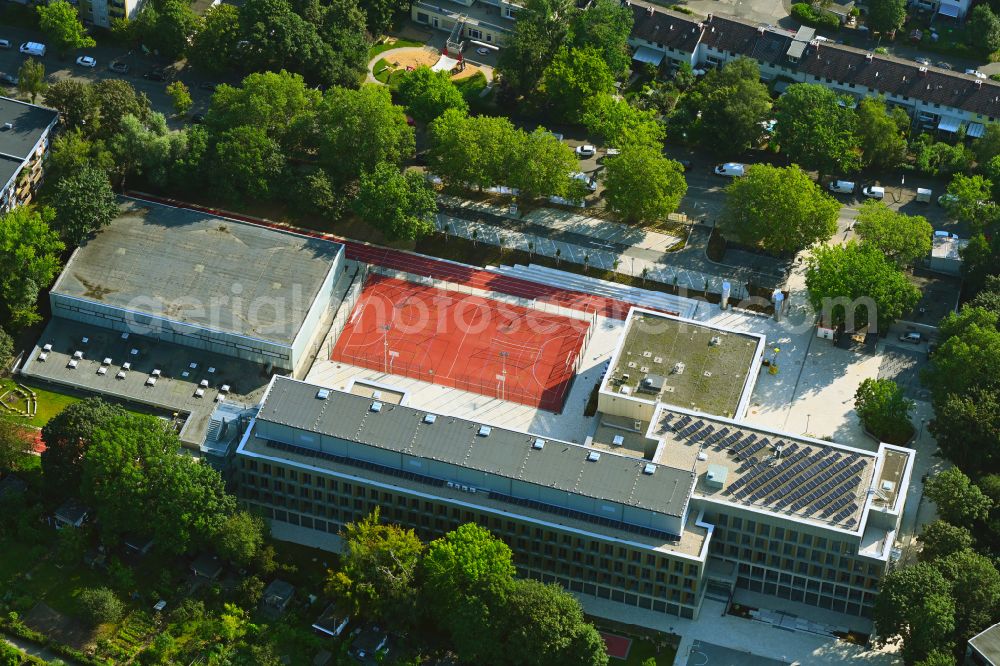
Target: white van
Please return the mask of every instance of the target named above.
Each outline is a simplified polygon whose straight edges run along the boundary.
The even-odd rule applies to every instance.
[[[716,175],[735,178],[736,177],[741,177],[745,175],[746,165],[739,163],[725,163],[716,166],[713,171]]]
[[[829,183],[828,188],[830,192],[844,194],[852,194],[855,190],[856,186],[854,182],[843,180],[835,180]]]
[[[34,56],[43,57],[46,52],[46,47],[44,44],[33,42],[28,42],[21,44],[19,49],[21,53]]]
[[[866,186],[862,191],[865,197],[880,200],[884,199],[885,193],[884,187],[878,186]]]

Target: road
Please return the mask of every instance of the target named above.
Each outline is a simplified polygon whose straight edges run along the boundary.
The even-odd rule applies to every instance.
[[[44,64],[49,83],[68,78],[72,78],[84,81],[95,81],[107,78],[120,78],[128,81],[140,92],[145,93],[149,98],[153,109],[165,115],[171,128],[179,128],[186,120],[173,117],[173,105],[165,90],[168,83],[145,80],[142,75],[154,67],[167,65],[165,59],[145,55],[140,52],[130,52],[125,48],[98,44],[95,48],[76,51],[61,59],[51,48],[40,61]],[[18,51],[17,46],[26,41],[45,41],[44,36],[38,31],[15,27],[5,26],[0,28],[0,38],[11,40],[13,48],[0,51],[0,71],[15,75],[26,57]],[[204,83],[216,82],[187,69],[176,72],[176,77],[189,87],[194,103],[190,114],[203,113],[207,110],[212,92],[198,87]],[[85,68],[74,64],[78,55],[89,55],[97,59],[96,68]],[[108,66],[115,59],[129,64],[129,73],[122,75],[109,71]]]

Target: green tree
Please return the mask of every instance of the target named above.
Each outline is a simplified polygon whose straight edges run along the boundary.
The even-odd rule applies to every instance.
[[[205,123],[215,131],[220,133],[242,126],[252,126],[262,130],[288,152],[301,152],[315,143],[316,109],[321,99],[319,91],[309,87],[302,76],[284,71],[256,73],[246,76],[238,87],[223,85],[216,90]]]
[[[2,328],[0,328],[0,367],[6,368],[13,356],[14,350],[14,342],[12,337]]]
[[[972,147],[976,160],[981,165],[985,164],[1000,154],[1000,125],[993,123],[985,124],[983,136],[973,142]]]
[[[907,156],[907,145],[904,131],[895,115],[898,108],[894,108],[892,112],[887,110],[884,97],[867,97],[858,102],[857,115],[857,134],[862,154],[861,161],[864,166],[871,169],[882,171],[893,170],[903,163]],[[909,127],[909,118],[903,111],[905,127]]]
[[[118,203],[106,173],[99,169],[90,166],[86,166],[75,174],[64,178],[55,183],[49,196],[56,213],[53,226],[69,245],[78,245],[93,232],[108,225],[119,214]]]
[[[610,69],[597,50],[588,47],[580,49],[561,48],[544,71],[538,89],[539,95],[551,114],[556,118],[569,122],[579,122],[586,101],[600,94],[611,94],[614,90],[614,78]]]
[[[901,28],[906,17],[906,0],[870,0],[868,7],[868,12],[866,18],[866,23],[872,31],[883,33],[891,33]]]
[[[188,132],[170,132],[167,127],[165,117],[158,113],[150,113],[144,122],[133,116],[127,116],[120,121],[120,132],[110,140],[110,148],[115,157],[115,164],[120,180],[121,189],[125,189],[127,178],[134,175],[141,175],[150,182],[161,187],[165,186],[174,165],[185,154]]]
[[[960,394],[948,393],[936,400],[934,406],[935,416],[929,425],[929,430],[936,440],[941,453],[960,468],[974,474],[989,472],[1000,472],[1000,449],[995,444],[1000,441],[1000,395],[995,387],[973,387]]]
[[[123,414],[123,409],[94,396],[81,401],[70,404],[48,421],[42,429],[42,439],[46,447],[41,456],[41,464],[47,492],[58,498],[79,494],[82,475],[83,457],[95,431],[113,418]]]
[[[852,241],[845,246],[820,246],[813,251],[806,274],[806,282],[811,303],[826,325],[846,324],[849,330],[856,330],[868,325],[873,326],[873,332],[888,330],[890,324],[915,306],[920,296],[919,290],[909,282],[906,276],[876,248],[857,244]]]
[[[855,409],[866,429],[883,441],[903,445],[912,435],[914,430],[910,418],[910,412],[913,407],[913,402],[905,398],[902,389],[892,379],[878,379],[866,378],[860,385],[855,394]]]
[[[633,24],[633,15],[631,9],[616,0],[593,0],[585,10],[575,13],[572,19],[570,40],[575,48],[591,48],[597,50],[615,78],[622,78],[628,73],[631,63],[628,42]]]
[[[345,545],[340,570],[328,572],[326,589],[343,606],[342,610],[381,622],[405,626],[414,623],[413,615],[417,613],[417,569],[425,546],[412,530],[381,522],[378,507],[361,521],[346,524],[341,535]]]
[[[46,167],[46,180],[51,183],[57,183],[62,179],[70,177],[85,168],[93,167],[101,170],[107,174],[112,172],[114,168],[114,159],[101,140],[90,141],[78,127],[60,133],[53,140]]]
[[[243,567],[249,566],[263,546],[267,530],[267,526],[262,518],[246,511],[237,511],[223,520],[214,540],[214,546],[220,556]]]
[[[429,67],[423,66],[405,73],[398,85],[397,94],[402,104],[414,118],[427,122],[433,120],[449,109],[455,109],[461,112],[467,112],[468,105],[461,92],[452,82],[449,73],[444,71],[433,72]]]
[[[166,89],[167,94],[171,99],[175,113],[179,116],[183,116],[193,106],[193,101],[189,89],[183,82],[178,80],[169,84]]]
[[[470,186],[485,187],[496,185],[509,185],[511,168],[525,140],[525,134],[514,127],[508,119],[500,117],[482,116],[470,117],[457,110],[451,109],[446,111],[429,125],[429,137],[428,164],[431,171],[449,185],[466,184]]]
[[[789,86],[777,105],[775,139],[790,159],[806,168],[819,171],[821,175],[837,171],[850,172],[858,166],[858,141],[856,135],[857,118],[854,113],[846,104],[842,106],[836,93],[823,85],[802,83]]]
[[[165,552],[178,555],[208,544],[221,528],[225,518],[235,512],[235,499],[225,492],[224,484],[218,472],[205,463],[180,454],[180,444],[176,433],[157,418],[130,414],[121,414],[106,420],[92,432],[90,443],[83,454],[82,497],[95,509],[106,543],[116,543],[123,532],[134,530],[136,525],[148,526],[152,536]]]
[[[54,211],[46,207],[21,206],[0,216],[0,266],[6,266],[9,270],[0,272],[0,321],[11,324],[15,329],[34,324],[41,319],[36,310],[36,305],[40,292],[51,284],[60,269],[60,255],[65,247],[58,235],[50,226],[54,217]]]
[[[190,3],[185,0],[162,0],[156,4],[148,4],[143,7],[135,21],[135,29],[138,36],[147,47],[173,61],[184,56],[195,36],[201,29],[203,21],[192,9]]]
[[[968,244],[960,252],[962,263],[961,269],[965,281],[964,288],[973,293],[979,290],[988,277],[1000,274],[1000,235],[994,234],[988,239],[984,233],[976,233],[970,239]]]
[[[421,604],[450,639],[450,643],[464,663],[502,663],[502,648],[499,635],[492,627],[513,583],[515,569],[510,548],[484,528],[468,522],[429,544],[421,563],[423,581]]]
[[[1000,375],[1000,333],[997,329],[997,314],[978,308],[966,308],[957,314],[952,313],[941,320],[939,327],[941,334],[939,345],[922,377],[924,384],[930,388],[936,405],[940,404],[949,396],[963,396],[971,394],[977,388],[992,389],[997,386]]]
[[[631,223],[662,221],[676,209],[687,190],[682,167],[679,163],[663,156],[660,149],[644,145],[625,145],[620,155],[607,161],[604,177],[606,186],[605,195],[609,208],[624,220]]]
[[[239,64],[239,44],[241,37],[238,8],[234,5],[221,3],[210,7],[205,13],[202,27],[195,35],[189,50],[189,58],[196,67],[210,73],[224,73]]]
[[[932,136],[928,134],[921,134],[911,144],[911,152],[915,154],[914,165],[917,170],[930,175],[950,175],[968,170],[972,166],[973,152],[961,142],[953,144],[941,141],[934,141]]]
[[[368,31],[374,36],[381,36],[388,32],[397,18],[408,13],[410,5],[402,0],[364,0],[362,6],[367,19]]]
[[[513,31],[505,40],[504,48],[500,51],[497,67],[505,94],[514,98],[527,94],[533,90],[565,41],[568,33],[569,23],[566,19],[575,9],[571,0],[528,0],[518,12]]]
[[[588,133],[601,137],[606,145],[619,148],[629,145],[640,145],[653,147],[662,150],[666,130],[657,119],[654,111],[640,109],[609,94],[600,94],[585,101],[584,112],[581,121],[586,126]]]
[[[74,79],[61,79],[47,87],[44,97],[45,103],[60,112],[60,120],[64,130],[69,129],[77,129],[84,130],[89,134],[95,133],[98,127],[100,112],[90,84]]]
[[[507,148],[503,162],[508,171],[507,184],[519,190],[521,196],[528,200],[541,196],[571,196],[571,187],[578,182],[570,179],[569,174],[577,169],[578,162],[571,148],[543,128],[539,128],[529,134],[519,132],[514,145]]]
[[[124,605],[114,592],[106,587],[84,588],[77,596],[77,603],[83,617],[93,626],[108,623],[117,623],[124,615]]]
[[[0,476],[8,472],[20,469],[24,459],[32,451],[32,438],[29,431],[24,428],[13,415],[5,411],[0,413]]]
[[[320,137],[319,157],[330,173],[343,182],[355,179],[364,171],[372,171],[380,161],[398,165],[414,155],[415,141],[413,128],[408,125],[403,108],[393,104],[388,88],[384,86],[366,85],[358,90],[335,88],[327,91],[319,106],[318,119]]]
[[[91,138],[101,138],[107,141],[111,141],[121,133],[122,129],[121,125],[126,117],[131,116],[144,123],[152,113],[148,97],[143,93],[138,93],[130,83],[122,79],[111,78],[99,80],[90,87],[97,106],[100,120],[97,134],[91,133]]]
[[[986,226],[997,220],[998,214],[997,205],[991,201],[993,182],[979,175],[967,176],[963,174],[956,174],[950,182],[943,202],[948,213],[957,220],[971,226],[974,234],[982,232]]]
[[[727,188],[727,196],[719,223],[724,232],[749,245],[756,245],[773,254],[795,253],[815,243],[828,240],[836,230],[836,222],[840,206],[833,198],[826,194],[798,167],[779,168],[766,165],[753,165],[747,171],[745,176],[734,180]]]
[[[609,662],[603,641],[594,627],[585,620],[578,600],[556,584],[545,584],[535,580],[525,579],[512,582],[503,605],[498,611],[495,627],[505,639],[503,650],[507,664],[573,664],[603,666]]]
[[[956,662],[954,656],[950,653],[946,651],[936,650],[932,650],[925,659],[921,660],[914,665],[917,666],[956,666]]]
[[[933,565],[921,562],[911,566],[890,570],[883,579],[874,604],[872,617],[878,637],[878,642],[884,644],[902,641],[902,655],[905,661],[912,662],[924,658],[934,650],[948,645],[948,640],[955,627],[955,603],[951,596],[951,584]]]
[[[720,69],[713,69],[698,85],[694,95],[697,119],[692,128],[693,138],[711,151],[742,151],[758,144],[763,133],[762,123],[771,115],[771,98],[766,86],[760,82],[760,71],[756,61],[748,58],[739,58],[726,64]]]
[[[993,624],[993,618],[1000,601],[1000,575],[991,559],[968,548],[936,560],[933,564],[951,584],[951,595],[955,601],[956,615],[956,625],[969,635],[974,635]]]
[[[18,71],[18,90],[23,94],[30,96],[31,102],[35,103],[38,95],[44,92],[46,88],[45,77],[45,67],[39,60],[30,57],[25,59]]]
[[[986,519],[993,502],[958,468],[951,467],[928,478],[924,487],[924,495],[936,504],[939,516],[944,520],[954,525],[970,527],[974,522]]]
[[[920,560],[930,562],[971,548],[973,544],[973,537],[970,531],[963,527],[956,526],[939,519],[925,525],[917,539],[921,546],[919,556]]]
[[[212,158],[216,177],[216,184],[224,198],[236,200],[246,196],[257,199],[265,199],[271,192],[271,185],[282,171],[285,161],[278,144],[267,136],[265,129],[258,126],[243,125],[224,132],[220,135]]]
[[[415,171],[400,172],[399,166],[380,162],[371,173],[362,173],[357,196],[354,202],[354,209],[364,220],[384,233],[389,240],[407,239],[413,240],[431,233],[434,228],[434,216],[437,210],[437,203],[433,189],[423,175]]]
[[[0,642],[0,666],[21,666],[26,661],[26,655],[12,645],[5,642]]]
[[[54,0],[46,4],[39,5],[35,8],[39,16],[39,26],[60,55],[64,56],[71,50],[94,47],[97,42],[87,34],[86,29],[79,20],[77,9],[71,4],[65,0]]]
[[[975,47],[987,53],[992,53],[1000,48],[1000,18],[993,11],[988,4],[980,4],[975,7],[970,14],[967,27],[970,40]]]
[[[900,267],[908,266],[929,255],[932,243],[933,229],[929,222],[922,216],[911,216],[892,210],[883,201],[869,200],[863,203],[856,219],[855,229],[864,244],[872,244]]]

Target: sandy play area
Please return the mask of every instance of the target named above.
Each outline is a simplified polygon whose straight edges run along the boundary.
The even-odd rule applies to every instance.
[[[440,53],[435,47],[425,46],[423,47],[415,47],[403,48],[386,52],[383,57],[395,70],[403,70],[425,66],[432,67],[440,57]],[[452,76],[452,80],[459,80],[473,76],[480,71],[479,67],[467,61],[464,70]]]

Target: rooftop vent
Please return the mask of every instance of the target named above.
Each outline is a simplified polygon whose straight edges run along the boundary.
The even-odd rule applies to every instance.
[[[540,450],[544,448],[545,440],[540,438],[536,438],[532,444],[532,448]]]
[[[423,423],[428,424],[432,424],[436,422],[437,415],[430,413],[426,413],[423,418]]]
[[[595,462],[600,459],[600,452],[592,451],[588,453],[586,460],[591,462]]]
[[[654,474],[656,470],[656,465],[652,463],[646,463],[643,468],[643,474],[650,475]]]
[[[717,346],[722,343],[721,342],[721,337],[719,336],[713,336],[710,341],[710,346]]]
[[[672,373],[677,375],[683,374],[686,367],[684,362],[677,362],[672,369]]]
[[[383,403],[379,401],[373,401],[370,407],[370,411],[375,413],[379,413],[382,409]]]
[[[624,437],[621,435],[614,435],[612,441],[613,445],[618,446],[623,446],[624,444]]]
[[[322,388],[317,391],[316,398],[322,400],[326,400],[330,394],[330,389]]]
[[[485,437],[489,436],[492,430],[490,426],[485,425],[481,425],[477,433],[478,436]]]

